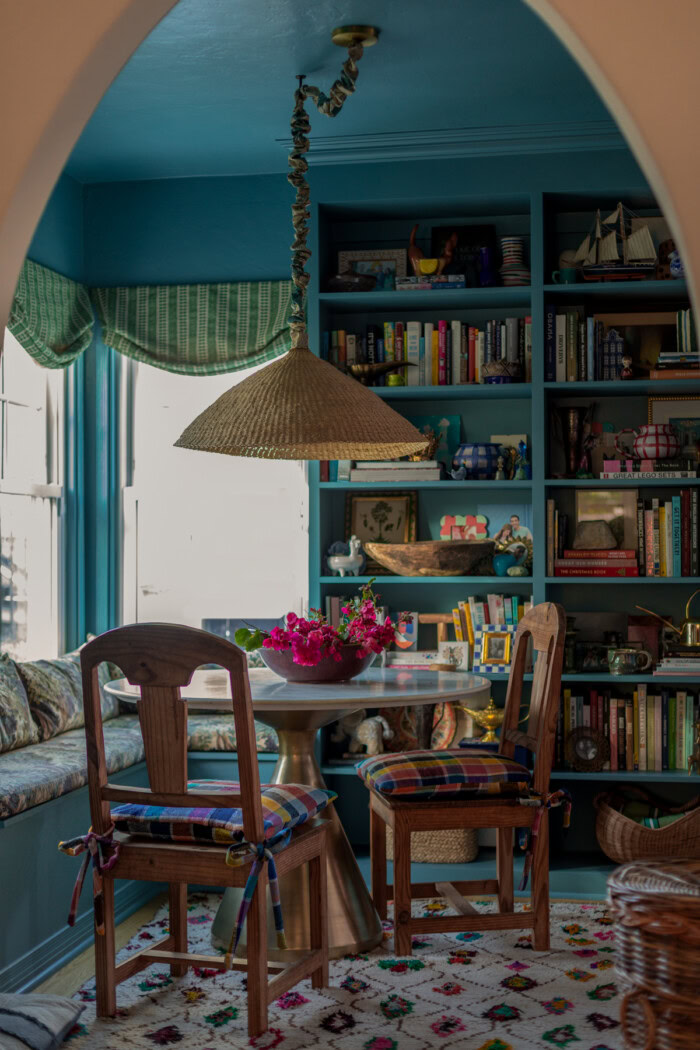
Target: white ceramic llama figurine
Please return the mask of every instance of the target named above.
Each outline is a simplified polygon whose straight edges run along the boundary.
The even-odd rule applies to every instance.
[[[361,551],[361,542],[354,534],[349,541],[349,553],[346,555],[337,554],[327,557],[329,568],[333,571],[338,572],[341,577],[348,575],[358,576],[362,565],[363,557]]]

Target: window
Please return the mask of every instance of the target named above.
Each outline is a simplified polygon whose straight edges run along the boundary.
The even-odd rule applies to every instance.
[[[204,619],[276,618],[290,610],[302,613],[308,593],[308,503],[305,465],[297,462],[255,460],[179,449],[172,446],[187,424],[230,387],[256,369],[215,377],[178,376],[149,366],[129,364],[134,389],[131,396],[133,487],[125,489],[124,584],[124,621],[168,621],[200,627]]]
[[[10,333],[6,331],[0,372],[0,649],[21,660],[58,655],[60,634],[60,525],[62,460],[63,371],[39,367]]]

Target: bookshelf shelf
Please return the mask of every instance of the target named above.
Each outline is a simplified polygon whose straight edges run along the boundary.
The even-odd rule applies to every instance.
[[[531,286],[509,288],[501,287],[471,288],[448,290],[388,291],[338,293],[320,293],[318,297],[320,304],[343,313],[375,313],[390,310],[423,310],[451,308],[457,310],[489,308],[498,309],[508,307],[529,307],[531,299]]]
[[[626,281],[590,282],[571,284],[545,284],[543,290],[546,296],[560,297],[565,296],[573,300],[593,298],[608,299],[621,299],[682,301],[688,298],[687,282],[683,279],[662,281],[652,280]]]
[[[614,771],[604,770],[591,773],[562,770],[553,770],[550,779],[558,781],[575,780],[596,782],[601,781],[617,781],[648,783],[653,782],[658,783],[662,782],[671,783],[696,784],[700,783],[700,775],[695,774],[690,775],[683,770],[653,771],[633,771],[622,770]]]
[[[676,675],[657,675],[641,673],[626,675],[615,675],[607,673],[597,673],[593,672],[589,674],[583,673],[562,674],[562,682],[573,683],[585,683],[589,682],[602,683],[630,683],[635,684],[639,683],[672,684],[676,685],[696,681],[700,684],[700,678],[682,678]]]
[[[488,399],[496,401],[501,400],[530,399],[532,390],[531,383],[512,383],[508,384],[480,384],[437,386],[370,387],[381,399],[392,400],[455,400],[459,401]]]
[[[586,584],[621,585],[654,585],[659,584],[688,586],[695,581],[699,581],[700,577],[660,577],[656,576],[620,577],[601,577],[587,576],[575,577],[571,576],[563,577],[545,577],[545,584],[570,585]]]
[[[629,480],[596,478],[598,479],[546,479],[544,484],[548,487],[569,488],[590,488],[599,489],[616,488],[667,487],[686,488],[700,484],[700,478],[666,478]]]
[[[468,491],[516,490],[523,491],[530,490],[532,486],[532,481],[457,481],[448,481],[422,482],[409,481],[385,482],[319,482],[319,488],[323,490],[361,490],[379,488],[385,489],[453,490],[456,494]]]
[[[640,396],[651,394],[695,393],[700,391],[700,376],[682,379],[670,380],[655,380],[641,379],[633,380],[552,382],[544,382],[544,391],[574,398],[582,395],[603,396],[615,396],[636,394]]]
[[[533,577],[460,576],[404,576],[382,575],[376,577],[376,587],[381,588],[387,584],[396,585],[451,585],[458,584],[464,587],[483,586],[487,585],[492,588],[501,589],[507,586],[514,585],[532,584]],[[368,576],[346,577],[327,576],[319,576],[319,582],[323,584],[340,584],[347,587],[369,582],[373,577]]]

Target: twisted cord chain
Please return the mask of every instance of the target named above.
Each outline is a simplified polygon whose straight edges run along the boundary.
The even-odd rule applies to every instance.
[[[343,66],[339,78],[334,82],[327,96],[319,88],[303,83],[303,77],[299,77],[299,85],[295,93],[295,103],[291,123],[293,147],[290,153],[288,182],[295,188],[296,194],[292,210],[294,237],[292,245],[292,278],[293,286],[290,324],[292,348],[307,346],[307,339],[305,315],[305,302],[309,276],[305,268],[312,251],[307,247],[310,194],[306,177],[308,163],[304,155],[309,149],[310,120],[305,108],[306,99],[311,98],[319,111],[333,118],[341,111],[346,98],[354,92],[358,72],[357,63],[363,55],[362,43],[354,43],[348,49],[348,57]]]

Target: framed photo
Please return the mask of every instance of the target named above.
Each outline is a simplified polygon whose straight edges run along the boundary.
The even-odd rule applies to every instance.
[[[417,491],[399,492],[375,492],[368,494],[348,493],[346,497],[345,516],[345,531],[346,539],[353,535],[357,536],[363,544],[368,541],[382,543],[405,543],[415,541],[417,537]],[[372,574],[390,574],[388,570],[379,565],[372,559],[367,557],[366,570]]]
[[[338,274],[349,272],[360,274],[367,274],[376,278],[375,291],[394,290],[396,277],[406,277],[407,257],[407,249],[381,249],[339,251],[338,256]]]
[[[681,450],[680,455],[684,458],[698,459],[700,444],[700,396],[660,396],[648,398],[648,423],[667,423],[673,426],[681,442]]]
[[[576,489],[576,525],[590,521],[604,521],[609,525],[619,549],[636,550],[638,545],[637,520],[637,508],[638,490],[592,489]]]
[[[498,673],[508,674],[512,657],[513,641],[517,629],[515,625],[500,625],[486,624],[476,628],[475,632],[473,669],[477,672]]]
[[[575,660],[578,673],[593,672],[601,672],[608,673],[609,669],[608,658],[608,646],[597,642],[575,642]]]

